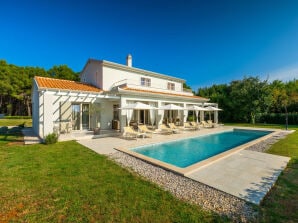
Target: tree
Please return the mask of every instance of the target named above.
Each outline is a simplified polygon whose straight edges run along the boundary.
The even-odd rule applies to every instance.
[[[50,69],[47,71],[48,75],[54,78],[70,80],[78,81],[79,80],[79,76],[71,69],[66,65],[61,65],[57,66],[54,66]]]
[[[260,112],[266,112],[269,110],[271,101],[270,89],[267,81],[260,81],[258,77],[244,77],[244,79],[232,81],[229,85],[224,84],[222,85],[214,85],[210,87],[202,88],[198,89],[198,95],[209,98],[211,102],[218,103],[221,108],[223,108],[223,112],[220,113],[221,117],[220,118],[225,121],[242,122],[250,122],[255,123],[256,114]]]
[[[12,64],[8,64],[5,60],[0,60],[0,113],[4,113],[12,115],[22,115],[31,116],[31,102],[32,80],[33,76],[51,76],[48,74],[53,74],[56,78],[60,78],[74,80],[78,80],[79,75],[73,71],[65,65],[55,66],[48,71],[40,67],[18,66]]]

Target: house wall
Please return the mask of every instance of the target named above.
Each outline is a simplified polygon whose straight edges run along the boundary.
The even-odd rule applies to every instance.
[[[99,62],[101,61],[97,61],[89,60],[84,70],[81,74],[81,82],[88,83],[99,88],[103,89],[103,76],[102,63]]]
[[[39,107],[38,111],[39,115],[38,117],[39,121],[36,121],[36,117],[34,117],[35,122],[38,123],[38,128],[34,127],[37,132],[36,133],[42,138],[51,133],[53,133],[54,129],[55,122],[60,122],[61,113],[60,106],[66,102],[69,103],[93,103],[95,100],[95,98],[88,97],[88,94],[72,93],[66,92],[44,91],[40,91],[39,96]],[[37,90],[33,91],[38,94]]]
[[[102,71],[103,73],[103,77],[102,82],[103,80],[102,89],[105,90],[111,90],[111,88],[114,84],[118,82],[121,83],[121,81],[127,80],[129,84],[136,85],[134,86],[140,87],[141,83],[141,77],[143,77],[151,79],[151,87],[149,88],[152,88],[156,90],[163,89],[167,89],[167,86],[168,82],[175,83],[175,91],[181,92],[183,89],[182,83],[170,80],[149,76],[144,75],[133,72],[121,70],[119,70],[104,66]]]
[[[111,86],[112,87],[121,83],[128,83],[132,85],[132,86],[141,87],[141,77],[150,78],[151,80],[151,85],[148,89],[155,90],[167,90],[168,81],[175,84],[175,92],[183,92],[183,84],[180,82],[151,76],[142,74],[136,72],[117,69],[105,66],[103,66],[103,62],[94,60],[89,60],[86,65],[81,75],[81,82],[85,82],[98,87],[106,91],[111,90]]]
[[[102,129],[110,129],[112,128],[113,110],[113,105],[115,104],[119,104],[112,101],[103,101],[101,102],[100,119],[100,124]]]

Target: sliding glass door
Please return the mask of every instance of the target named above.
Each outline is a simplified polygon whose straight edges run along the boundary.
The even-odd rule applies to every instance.
[[[89,128],[89,104],[82,104],[82,129],[84,130],[88,130]]]
[[[88,130],[90,126],[90,113],[89,104],[72,104],[72,129],[75,130]]]
[[[80,130],[80,104],[72,104],[72,130]]]

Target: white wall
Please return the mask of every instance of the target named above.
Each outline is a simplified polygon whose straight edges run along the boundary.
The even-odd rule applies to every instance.
[[[102,77],[102,65],[99,61],[89,60],[88,63],[85,68],[81,75],[81,82],[85,82],[102,89],[102,82],[103,84]]]
[[[141,81],[141,77],[150,78],[151,80],[151,90],[167,90],[168,81],[175,84],[175,92],[183,92],[183,84],[179,82],[146,75],[140,74],[135,72],[122,70],[108,67],[107,66],[103,66],[101,61],[89,60],[87,65],[86,65],[84,70],[81,75],[81,82],[85,82],[98,87],[106,91],[110,90],[113,85],[119,81],[128,80],[129,84],[132,84],[140,87]]]
[[[82,94],[78,93],[75,93],[47,91],[41,91],[39,95],[39,116],[37,116],[39,120],[38,123],[39,123],[38,134],[41,138],[43,138],[47,135],[54,132],[53,131],[54,123],[55,121],[59,121],[60,117],[60,102],[64,102],[67,101],[73,103],[77,102],[78,103],[91,103],[96,99],[94,98],[88,97],[88,93],[83,96],[78,96]],[[33,120],[37,119],[35,116]]]
[[[117,70],[112,68],[107,67],[103,67],[103,84],[102,86],[103,90],[110,90],[111,86],[115,83],[126,79],[131,83],[140,86],[141,82],[141,77],[143,77],[151,79],[151,88],[155,88],[156,90],[161,89],[167,89],[167,86],[168,82],[175,83],[175,91],[179,91],[179,92],[183,91],[183,87],[181,83],[170,80],[163,79],[144,75],[128,71],[121,70]]]
[[[100,117],[100,124],[102,129],[110,129],[112,128],[113,110],[113,105],[116,104],[121,104],[118,102],[107,101],[103,101],[99,104],[101,104]]]

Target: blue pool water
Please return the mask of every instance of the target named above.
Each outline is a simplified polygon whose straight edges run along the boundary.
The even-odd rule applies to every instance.
[[[242,130],[238,130],[234,129],[233,131],[223,132],[224,133],[213,134],[171,142],[167,143],[163,143],[133,148],[132,151],[136,152],[155,159],[171,164],[175,166],[183,168],[191,165],[238,146],[268,134],[272,132],[268,131],[262,131]]]

